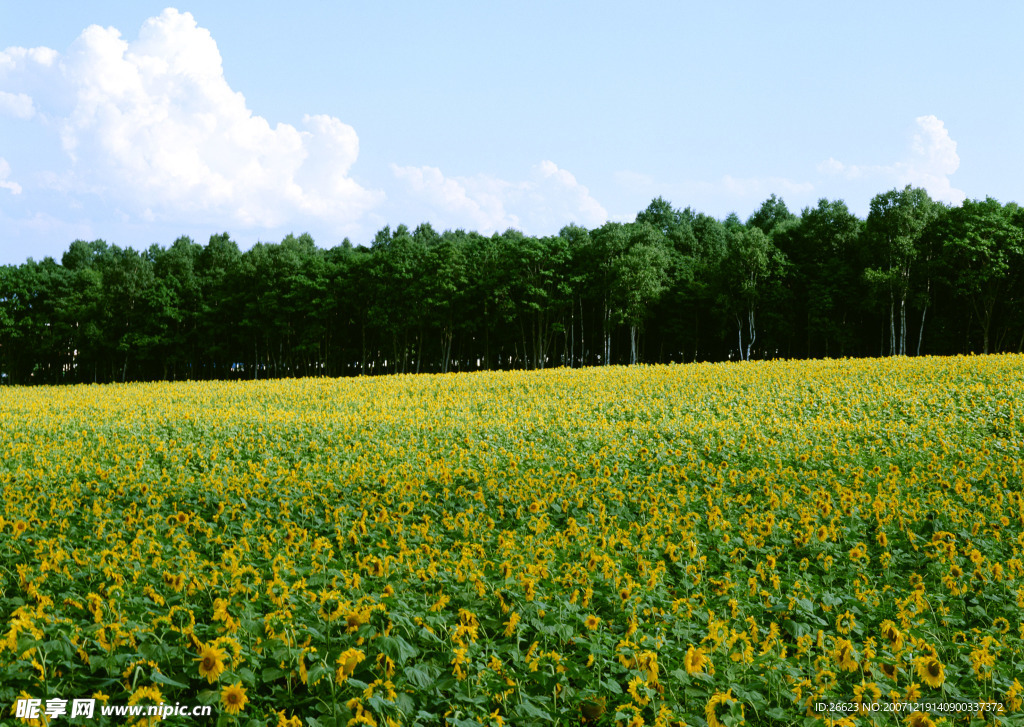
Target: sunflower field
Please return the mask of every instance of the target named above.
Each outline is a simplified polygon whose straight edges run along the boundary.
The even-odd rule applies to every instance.
[[[0,723],[13,725],[15,700],[93,698],[104,704],[212,704],[213,719],[167,717],[162,723],[306,726],[755,725],[1020,724],[1024,676],[1024,355],[974,357],[745,363],[223,383],[206,382],[0,389]],[[35,724],[115,724],[102,717],[42,717]]]

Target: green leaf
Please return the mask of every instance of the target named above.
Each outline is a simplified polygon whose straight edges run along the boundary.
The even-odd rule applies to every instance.
[[[416,648],[407,642],[400,636],[393,637],[380,637],[375,641],[379,646],[380,650],[393,660],[398,665],[402,665],[408,660],[417,656],[419,652]]]
[[[187,689],[188,685],[182,683],[165,676],[159,672],[154,670],[151,676],[152,680],[157,683],[181,689]]]
[[[425,669],[417,667],[405,667],[403,672],[410,683],[420,689],[430,689],[432,686],[436,677],[432,675]]]
[[[319,664],[310,669],[307,675],[307,685],[312,688],[315,685],[326,676],[333,671],[333,670],[323,664]]]

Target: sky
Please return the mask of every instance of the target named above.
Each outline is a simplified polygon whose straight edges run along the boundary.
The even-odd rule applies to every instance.
[[[988,196],[1024,204],[1024,58],[1019,39],[1024,3],[878,2],[494,2],[199,1],[173,6],[143,0],[81,3],[0,0],[0,265],[60,256],[74,239],[100,239],[125,247],[167,246],[184,234],[205,245],[210,235],[228,231],[243,249],[306,231],[325,249],[343,241],[366,245],[385,224],[500,232],[511,227],[532,235],[554,234],[570,222],[593,228],[607,221],[630,221],[656,197],[721,218],[734,211],[744,220],[774,193],[795,213],[823,198],[840,199],[863,218],[874,194],[911,184],[950,204]]]

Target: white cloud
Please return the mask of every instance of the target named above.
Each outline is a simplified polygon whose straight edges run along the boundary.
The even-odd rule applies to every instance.
[[[512,227],[530,234],[552,234],[572,222],[589,227],[598,226],[608,219],[607,211],[572,174],[547,159],[532,168],[529,180],[511,182],[487,175],[468,177],[447,177],[436,167],[402,167],[392,163],[391,168],[397,179],[403,183],[412,201],[418,204],[433,224],[445,228],[465,227],[487,234]]]
[[[55,50],[44,47],[30,48],[11,47],[0,52],[0,72],[14,69],[26,63],[47,67],[53,66],[59,55]]]
[[[0,189],[7,189],[13,194],[20,194],[22,190],[21,186],[17,183],[7,180],[10,173],[10,167],[8,162],[4,158],[0,157]]]
[[[953,187],[949,177],[957,171],[960,161],[957,151],[957,143],[952,140],[942,121],[933,115],[916,117],[916,128],[906,159],[887,165],[847,165],[831,157],[817,167],[822,173],[844,176],[849,179],[876,178],[898,186],[910,185],[926,189],[930,196],[940,201],[959,204],[967,197],[962,190]]]
[[[957,143],[952,140],[943,122],[933,115],[917,117],[918,130],[913,137],[911,160],[901,170],[901,182],[926,188],[931,196],[941,201],[959,204],[963,202],[966,196],[964,192],[952,187],[949,177],[957,171],[960,161],[957,151]]]
[[[16,94],[0,91],[0,114],[4,114],[12,116],[16,118],[28,120],[34,116],[35,110],[32,98],[26,94],[22,93]]]
[[[62,144],[73,163],[66,185],[79,191],[92,191],[129,208],[144,219],[230,220],[245,226],[277,227],[312,218],[339,226],[352,222],[383,200],[383,193],[365,189],[347,175],[358,155],[359,144],[355,129],[330,116],[306,115],[300,128],[285,123],[271,124],[247,108],[244,96],[231,88],[224,77],[220,53],[208,30],[199,27],[191,14],[169,9],[145,22],[136,41],[125,41],[116,28],[87,27],[63,57],[48,49],[8,49],[0,55],[0,70],[27,78],[33,64],[57,68],[60,79],[50,79],[71,89],[72,107],[65,110],[40,107],[47,88],[25,97],[59,132]]]

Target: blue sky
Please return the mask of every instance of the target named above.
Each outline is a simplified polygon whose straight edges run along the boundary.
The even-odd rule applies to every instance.
[[[721,218],[734,210],[744,219],[774,192],[796,212],[821,198],[842,199],[863,217],[874,194],[910,183],[954,205],[966,197],[1024,202],[1024,61],[1018,35],[1024,21],[1022,3],[861,3],[505,2],[473,3],[197,2],[172,6],[147,2],[0,2],[0,264],[60,255],[74,238],[98,239],[138,249],[188,234],[203,244],[213,232],[229,231],[242,247],[308,231],[323,248],[348,238],[363,245],[385,224],[432,222],[435,227],[552,234],[571,221],[593,228],[607,220],[630,220],[657,195]]]

